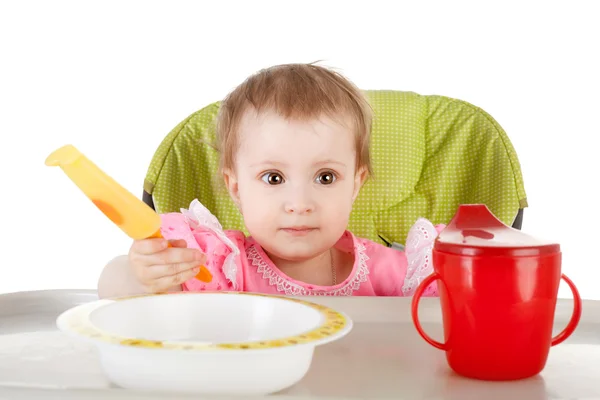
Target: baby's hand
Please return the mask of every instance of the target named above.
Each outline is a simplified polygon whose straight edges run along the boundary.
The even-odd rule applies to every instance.
[[[179,285],[192,278],[199,272],[200,268],[206,261],[206,257],[200,250],[187,248],[184,240],[168,241],[162,238],[150,238],[152,239],[135,240],[129,251],[129,263],[133,271],[134,275],[149,293],[165,292],[174,287]]]

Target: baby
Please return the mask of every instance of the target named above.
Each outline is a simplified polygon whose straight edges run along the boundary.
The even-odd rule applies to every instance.
[[[249,237],[238,231],[224,230],[214,216],[195,199],[187,210],[161,215],[163,239],[134,240],[128,255],[116,258],[104,268],[98,286],[100,297],[115,297],[133,294],[175,291],[230,290],[290,295],[410,296],[424,277],[432,273],[431,252],[433,241],[444,226],[434,226],[426,219],[419,219],[409,232],[406,249],[402,252],[353,235],[347,228],[352,206],[363,184],[372,174],[369,146],[372,116],[369,104],[359,89],[336,72],[313,64],[291,64],[268,68],[248,78],[223,100],[217,118],[217,147],[221,155],[220,172],[227,190],[243,216]],[[201,265],[206,265],[213,276],[212,282],[206,283],[195,278]],[[437,295],[437,285],[433,284],[424,292],[429,295]]]

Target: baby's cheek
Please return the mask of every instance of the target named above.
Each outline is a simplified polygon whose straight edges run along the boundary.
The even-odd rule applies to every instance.
[[[273,207],[266,210],[259,208],[252,210],[251,209],[243,210],[244,223],[251,236],[256,237],[267,235],[272,235],[274,230],[278,227],[276,220],[278,216],[277,212],[277,208]]]
[[[352,210],[351,205],[346,202],[342,201],[332,202],[328,205],[327,210],[324,214],[324,218],[329,225],[334,229],[338,230],[341,225],[345,229],[348,223],[350,214]]]

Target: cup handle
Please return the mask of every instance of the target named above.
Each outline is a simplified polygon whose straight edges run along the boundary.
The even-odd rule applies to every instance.
[[[436,341],[427,335],[422,328],[422,327],[418,318],[418,312],[419,302],[422,295],[424,291],[432,282],[441,278],[439,274],[434,272],[425,278],[416,289],[412,299],[412,306],[411,310],[412,318],[414,324],[417,331],[424,340],[434,347],[443,350],[447,350],[447,344]]]
[[[573,333],[579,322],[581,317],[582,309],[581,298],[579,292],[574,284],[566,275],[562,274],[561,277],[568,285],[572,291],[573,297],[574,302],[573,313],[570,320],[565,329],[552,339],[551,346],[554,346],[564,341]]]

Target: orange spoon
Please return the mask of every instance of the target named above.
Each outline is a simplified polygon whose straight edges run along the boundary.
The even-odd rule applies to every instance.
[[[104,214],[126,234],[134,240],[138,240],[146,238],[162,238],[160,230],[161,218],[153,209],[124,188],[99,168],[72,145],[66,145],[56,150],[49,155],[44,163],[48,166],[60,166],[64,172]],[[212,276],[205,266],[201,266],[196,278],[207,283],[212,280]]]

